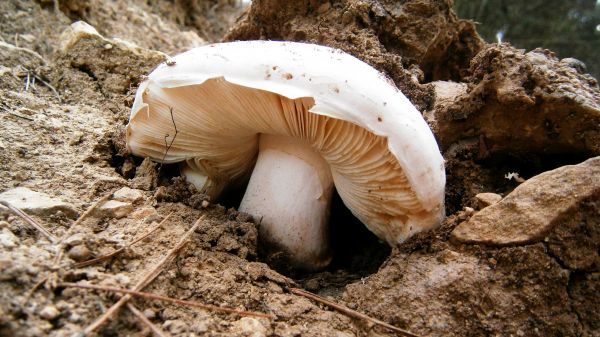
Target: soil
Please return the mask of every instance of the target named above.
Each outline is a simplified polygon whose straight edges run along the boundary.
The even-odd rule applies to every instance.
[[[506,44],[487,45],[478,37],[473,23],[456,18],[449,0],[384,0],[294,1],[256,0],[247,9],[234,0],[179,1],[83,1],[13,0],[0,2],[0,192],[22,186],[66,202],[75,212],[48,210],[29,215],[59,238],[69,232],[60,266],[52,267],[57,247],[18,216],[0,206],[0,336],[71,336],[82,331],[119,299],[117,294],[56,286],[56,282],[78,282],[131,288],[181,237],[201,216],[202,223],[172,263],[144,290],[171,297],[273,315],[274,319],[243,316],[142,299],[130,301],[153,323],[171,336],[395,336],[393,332],[354,318],[290,292],[289,287],[301,287],[373,317],[423,336],[600,336],[599,190],[575,202],[567,217],[559,217],[543,239],[505,246],[459,242],[450,238],[454,228],[480,210],[476,194],[489,191],[506,197],[519,183],[504,176],[517,171],[525,180],[546,171],[600,156],[600,91],[597,80],[582,72],[573,59],[559,60],[548,50],[520,51]],[[447,170],[446,219],[441,228],[416,236],[398,247],[389,248],[367,232],[338,199],[334,204],[332,219],[335,255],[333,265],[323,272],[307,274],[270,264],[271,259],[261,254],[255,219],[234,209],[240,196],[234,192],[220,200],[211,200],[180,178],[177,168],[130,156],[125,149],[123,131],[139,80],[171,54],[220,40],[275,39],[312,42],[339,48],[358,57],[386,74],[422,112],[435,134],[445,158]],[[91,335],[152,336],[152,332],[125,307]],[[127,201],[133,209],[122,215],[116,211],[94,212],[72,228],[76,218],[101,198],[125,187],[137,190],[141,197]],[[171,214],[160,230],[115,257],[87,267],[74,267],[75,262],[112,252],[153,227]],[[98,32],[71,23],[81,20],[90,24]]]

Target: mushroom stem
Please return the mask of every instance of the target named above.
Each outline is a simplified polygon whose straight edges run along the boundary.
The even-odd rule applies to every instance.
[[[332,176],[328,164],[313,148],[304,141],[289,137],[261,134],[259,141],[259,152],[257,161],[239,209],[254,216],[260,222],[259,237],[261,244],[265,245],[269,254],[283,253],[284,259],[295,267],[307,270],[315,270],[325,267],[330,261],[328,220],[333,186]]]

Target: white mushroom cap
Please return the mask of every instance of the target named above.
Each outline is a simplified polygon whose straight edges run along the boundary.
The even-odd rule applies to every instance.
[[[267,41],[246,41],[208,45],[191,50],[173,58],[174,64],[162,64],[141,84],[136,96],[127,130],[127,144],[132,153],[168,163],[185,161],[182,171],[191,182],[217,196],[228,182],[246,178],[252,169],[257,156],[260,134],[298,138],[319,153],[329,165],[335,186],[345,204],[372,232],[392,245],[403,241],[414,233],[437,226],[443,220],[445,175],[443,159],[430,129],[417,110],[389,79],[365,63],[339,50],[310,44]],[[165,155],[165,150],[175,134],[174,120],[178,133]]]

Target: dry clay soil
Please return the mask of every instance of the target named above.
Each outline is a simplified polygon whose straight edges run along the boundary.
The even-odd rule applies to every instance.
[[[83,331],[120,298],[117,294],[61,286],[62,281],[131,288],[172,248],[200,217],[199,225],[180,252],[144,290],[171,297],[273,315],[269,318],[245,316],[136,298],[129,302],[167,336],[392,336],[400,334],[347,315],[289,291],[295,287],[304,288],[357,311],[423,336],[600,336],[600,170],[600,115],[599,84],[576,59],[561,59],[548,50],[522,51],[505,44],[486,45],[476,34],[474,24],[457,19],[448,0],[378,1],[374,0],[294,1],[255,0],[252,6],[243,10],[235,1],[57,1],[12,0],[0,2],[0,193],[22,187],[64,202],[55,207],[23,208],[56,238],[66,237],[62,245],[52,242],[7,208],[0,207],[0,336],[71,336]],[[373,239],[357,240],[351,236],[369,236],[340,204],[331,216],[337,233],[356,227],[335,244],[340,258],[326,272],[306,274],[285,270],[268,256],[261,256],[254,219],[233,209],[236,200],[210,200],[180,179],[176,167],[161,166],[126,153],[123,133],[137,84],[143,76],[172,54],[218,40],[261,39],[304,41],[333,46],[355,55],[387,75],[423,113],[434,132],[446,160],[448,181],[446,203],[448,217],[441,227],[391,249]],[[151,336],[153,332],[126,306],[89,335]],[[152,235],[112,258],[82,268],[74,263],[112,252],[166,220]],[[75,224],[75,220],[105,195],[111,200]],[[477,193],[492,192],[505,198],[493,206]],[[57,248],[63,248],[65,255],[54,264]],[[505,179],[510,172],[518,172],[521,179]]]

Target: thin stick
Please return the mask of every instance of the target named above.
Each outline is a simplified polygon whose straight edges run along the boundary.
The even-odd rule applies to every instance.
[[[74,264],[73,267],[80,268],[88,266],[108,259],[116,255],[117,255],[138,242],[145,239],[157,230],[160,229],[173,213],[171,212],[158,224],[146,233],[131,242],[120,248],[115,250],[112,252],[102,256],[92,259]]]
[[[175,139],[177,136],[178,132],[176,124],[174,118],[173,107],[170,107],[170,113],[172,121],[175,131],[175,133],[170,143],[168,144],[167,145],[167,140],[169,136],[169,134],[166,134],[165,137],[165,146],[166,148],[165,153],[162,160],[163,163],[169,151],[173,144]]]
[[[52,85],[45,81],[39,76],[34,73],[33,72],[34,79],[36,79],[38,80],[52,91],[57,98],[60,104],[61,101],[62,102],[61,98],[58,92]]]
[[[23,115],[14,111],[9,111],[10,114],[16,117],[24,119],[30,121],[34,121],[34,119],[30,117]]]
[[[174,117],[173,108],[174,107],[170,107],[169,109],[172,122],[175,130],[175,134],[173,136],[170,143],[167,142],[167,140],[170,135],[167,133],[164,138],[165,144],[165,152],[159,166],[159,171],[161,171],[163,166],[163,164],[169,151],[173,144],[177,136],[178,132]]]
[[[137,309],[133,304],[127,302],[127,306],[130,311],[144,324],[157,336],[160,337],[170,337],[170,334],[167,333],[163,331],[152,323],[148,318],[146,318],[144,314]]]
[[[139,291],[141,290],[150,283],[162,272],[163,268],[186,243],[191,235],[199,226],[204,218],[202,215],[196,222],[182,237],[178,243],[171,249],[161,261],[148,272],[144,276],[131,290],[135,291]],[[114,304],[110,308],[83,331],[84,335],[88,335],[94,331],[107,321],[111,316],[119,310],[121,306],[127,302],[131,297],[131,295],[127,294]]]
[[[202,303],[195,301],[182,300],[146,292],[134,291],[115,287],[73,283],[67,282],[57,284],[60,287],[67,287],[98,290],[121,293],[153,300],[169,302],[186,306],[197,307],[209,311],[213,311],[239,315],[240,316],[251,316],[263,318],[268,318],[275,319],[273,315],[250,311],[239,310],[234,308],[221,307]]]
[[[0,205],[1,204],[6,207],[10,210],[16,215],[20,217],[39,231],[47,238],[52,242],[54,242],[58,239],[53,235],[41,225],[39,224],[25,213],[18,208],[6,201],[0,201]]]
[[[47,281],[48,277],[49,276],[45,276],[37,282],[34,285],[26,294],[24,297],[22,304],[24,306],[25,306],[30,298],[37,289],[43,284]]]
[[[0,47],[21,51],[25,52],[37,58],[43,62],[44,64],[48,64],[48,61],[45,59],[38,53],[30,49],[22,47],[19,47],[3,41],[0,41]]]
[[[64,240],[70,236],[74,228],[76,227],[94,211],[99,205],[103,203],[111,197],[112,192],[101,198],[84,212],[67,230],[66,232],[59,241],[57,247],[56,252],[56,256],[54,260],[52,268],[57,269],[63,256],[64,246]]]
[[[387,328],[391,330],[409,337],[419,337],[419,336],[410,332],[397,327],[377,319],[371,317],[365,314],[356,311],[331,301],[312,293],[296,288],[290,288],[289,291],[294,294],[308,298],[326,305],[350,317],[361,319],[365,320],[377,325]]]

